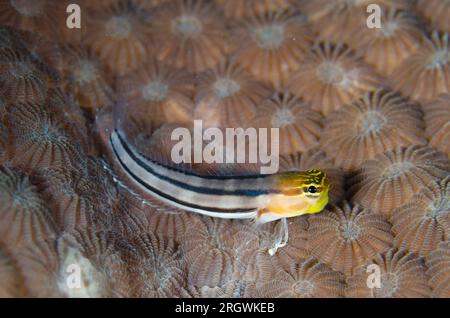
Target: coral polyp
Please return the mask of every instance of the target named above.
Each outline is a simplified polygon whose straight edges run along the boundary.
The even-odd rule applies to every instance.
[[[307,54],[302,62],[301,67],[297,72],[293,74],[288,85],[289,90],[294,94],[303,97],[305,101],[309,102],[314,110],[319,111],[326,115],[347,103],[360,97],[364,92],[375,89],[382,86],[382,81],[379,75],[354,52],[344,44],[334,44],[330,42],[317,42]]]
[[[406,59],[394,70],[392,78],[393,87],[414,99],[423,102],[429,102],[442,93],[450,93],[450,84],[448,80],[450,76],[450,58],[449,35],[448,33],[433,32],[430,37],[425,39],[423,44],[418,48],[416,52]]]
[[[154,33],[159,44],[157,52],[158,59],[164,63],[168,64],[194,72],[200,72],[225,60],[225,55],[235,48],[226,32],[225,33],[226,22],[220,10],[217,9],[214,3],[200,0],[176,0],[160,8],[153,20],[154,26]]]
[[[357,168],[366,160],[371,159],[376,155],[399,147],[426,143],[423,118],[423,114],[419,106],[412,103],[398,93],[387,90],[379,90],[366,93],[358,100],[345,106],[326,119],[321,141],[323,147],[329,157],[334,159],[335,164],[348,171]],[[398,126],[398,122],[402,122],[402,127]],[[352,158],[347,155],[353,153]]]
[[[0,93],[3,99],[13,102],[41,102],[45,98],[48,85],[45,76],[27,55],[27,51],[19,50],[6,50],[0,53]]]
[[[113,100],[114,95],[111,87],[107,80],[105,70],[96,56],[86,50],[82,50],[68,46],[64,47],[63,62],[60,69],[63,79],[63,84],[66,89],[71,91],[77,99],[82,107],[95,110],[103,106],[110,104]]]
[[[426,135],[430,140],[430,144],[434,147],[446,153],[450,153],[450,94],[441,94],[436,99],[429,103],[423,105],[424,113],[425,113],[424,117],[426,125]]]
[[[308,219],[309,224],[307,242],[312,254],[323,262],[331,265],[333,269],[342,272],[347,275],[351,275],[352,271],[374,257],[382,251],[386,251],[392,246],[393,238],[390,225],[384,217],[360,206],[356,204],[352,205],[347,202],[344,202],[338,206],[334,205],[329,208],[322,214],[312,216]]]
[[[160,238],[148,232],[147,234],[139,235],[119,243],[120,245],[121,254],[127,259],[128,264],[134,265],[129,274],[134,284],[131,285],[131,294],[135,297],[167,297],[177,295],[181,296],[186,284],[186,280],[184,267],[185,265],[178,250],[173,241]]]
[[[343,297],[345,286],[344,277],[341,273],[334,271],[325,264],[319,262],[313,258],[310,258],[292,262],[289,267],[285,268],[277,272],[270,281],[262,283],[258,288],[259,296],[264,297],[293,298],[313,298],[336,297]]]
[[[171,67],[163,65],[153,59],[134,72],[128,74],[119,80],[118,89],[120,98],[128,101],[129,112],[141,118],[148,119],[153,118],[155,122],[163,123],[168,122],[175,122],[182,123],[188,121],[192,116],[194,106],[191,97],[191,92],[192,78],[187,72],[175,69]]]
[[[20,297],[23,292],[23,278],[21,273],[14,259],[6,250],[3,246],[0,246],[0,280],[2,283],[0,287],[0,298],[5,298]]]
[[[321,114],[310,109],[309,105],[300,98],[288,92],[278,92],[261,104],[258,111],[258,116],[255,120],[256,125],[259,127],[279,129],[279,148],[280,154],[284,154],[298,151],[302,152],[317,145],[322,132],[323,123]]]
[[[0,24],[3,24],[22,30],[37,32],[47,36],[51,36],[55,34],[56,21],[55,20],[55,14],[57,11],[57,5],[54,1],[48,0],[4,0],[0,2]]]
[[[185,258],[188,271],[188,283],[197,286],[217,286],[223,284],[229,280],[234,271],[235,263],[236,248],[237,244],[242,242],[237,242],[233,234],[236,230],[231,221],[223,220],[197,218],[193,223],[192,221],[186,231],[191,235],[187,235],[182,239],[181,248]]]
[[[372,262],[368,263],[378,266],[380,273],[380,288],[368,288],[367,283],[367,274],[366,270],[369,265],[361,267],[360,272],[347,279],[346,297],[352,297],[393,298],[428,297],[431,295],[431,290],[427,283],[428,279],[426,272],[426,268],[423,259],[414,254],[404,250],[391,249],[386,252],[377,256]]]
[[[450,297],[450,277],[448,269],[450,265],[450,247],[448,241],[439,244],[438,248],[428,255],[426,259],[426,263],[428,268],[427,273],[430,277],[430,284],[433,290],[432,293],[434,297],[446,298]]]
[[[431,25],[435,29],[441,30],[443,31],[450,32],[450,22],[448,18],[450,14],[450,3],[445,0],[418,0],[416,6],[418,11],[422,13],[422,14]]]
[[[237,53],[237,61],[246,68],[257,78],[271,84],[279,89],[286,84],[292,73],[300,67],[300,61],[310,44],[312,36],[306,21],[305,16],[291,8],[260,13],[256,13],[244,19],[241,23],[237,24],[235,32],[240,39],[240,43],[247,43],[247,45],[241,47]]]
[[[358,49],[363,55],[366,62],[373,65],[382,75],[388,75],[403,61],[416,51],[425,36],[418,17],[408,11],[393,9],[382,11],[381,20],[382,28],[378,29],[371,29],[362,27],[358,29],[356,35],[352,36],[350,40],[352,46]]]
[[[274,11],[281,8],[283,9],[288,8],[290,4],[288,0],[214,0],[223,10],[226,17],[233,18],[242,18],[255,13],[262,13],[267,12]]]
[[[0,168],[0,234],[3,240],[9,244],[14,248],[20,248],[30,243],[49,238],[55,237],[55,228],[51,214],[51,212],[47,207],[41,191],[36,185],[31,182],[29,177],[20,171],[7,168]]]
[[[349,191],[352,196],[352,202],[357,202],[378,212],[382,213],[389,217],[392,216],[393,210],[408,202],[413,195],[417,193],[431,182],[437,178],[445,178],[449,173],[450,162],[446,155],[431,148],[418,146],[411,146],[406,148],[402,147],[376,156],[371,160],[365,162],[354,176],[349,181]]]
[[[59,122],[55,121],[45,109],[42,103],[20,103],[16,104],[11,104],[7,116],[8,127],[13,140],[13,152],[14,156],[13,161],[22,167],[29,169],[45,168],[53,165],[58,166],[67,165],[75,166],[79,161],[77,160],[80,156],[82,152],[79,145],[64,129],[64,124]]]
[[[143,63],[152,51],[151,29],[144,13],[142,13],[131,4],[124,1],[112,1],[111,3],[100,10],[95,10],[86,17],[88,31],[85,40],[88,46],[99,58],[107,67],[108,71],[115,74],[122,75],[130,70],[135,69]]]
[[[242,67],[232,60],[224,62],[213,68],[204,72],[199,75],[197,92],[195,98],[195,107],[194,118],[204,120],[205,126],[236,127],[247,127],[258,113],[258,107],[272,92],[268,86],[257,80]]]
[[[404,206],[394,211],[392,219],[393,227],[393,231],[395,234],[395,241],[397,245],[419,254],[426,255],[437,248],[440,241],[449,241],[450,217],[450,177],[447,177],[440,181],[433,182],[416,195]]]

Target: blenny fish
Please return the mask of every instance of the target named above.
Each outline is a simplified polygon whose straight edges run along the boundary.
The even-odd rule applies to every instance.
[[[281,240],[270,253],[275,253],[276,249],[286,245],[288,237],[287,218],[321,212],[328,202],[328,193],[330,186],[329,179],[325,172],[315,169],[304,171],[292,171],[273,174],[257,174],[232,176],[210,175],[199,175],[191,172],[181,171],[162,164],[145,156],[129,143],[124,133],[119,129],[114,129],[110,136],[110,145],[115,159],[129,178],[141,189],[168,204],[186,211],[198,213],[206,216],[227,219],[253,219],[258,225],[277,220],[282,220],[282,227]]]

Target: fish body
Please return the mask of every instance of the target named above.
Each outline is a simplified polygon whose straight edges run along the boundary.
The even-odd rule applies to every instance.
[[[129,178],[144,191],[175,207],[207,216],[228,219],[254,219],[258,222],[263,223],[304,214],[320,212],[328,202],[329,181],[325,173],[316,169],[305,171],[286,172],[268,175],[217,176],[201,175],[177,170],[159,163],[146,157],[130,144],[120,130],[116,129],[110,135],[110,144],[115,158]]]

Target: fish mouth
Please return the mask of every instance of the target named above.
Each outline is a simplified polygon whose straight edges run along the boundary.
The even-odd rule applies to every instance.
[[[319,195],[306,195],[307,198],[312,199],[316,199],[320,197]]]

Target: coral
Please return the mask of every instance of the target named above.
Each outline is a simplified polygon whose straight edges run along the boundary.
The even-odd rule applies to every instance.
[[[46,106],[56,121],[63,123],[65,130],[82,148],[87,153],[92,150],[92,142],[89,138],[89,130],[87,121],[81,108],[74,96],[69,93],[64,92],[61,88],[50,88],[47,93]]]
[[[427,273],[430,277],[429,282],[432,288],[432,296],[437,297],[446,298],[450,298],[450,277],[449,273],[450,261],[450,249],[449,242],[443,242],[439,244],[438,248],[428,255],[426,262],[428,268]]]
[[[256,286],[253,282],[242,280],[232,280],[221,286],[213,286],[215,287],[204,286],[196,288],[194,287],[189,288],[187,294],[192,297],[197,298],[250,298],[257,297],[257,293]]]
[[[97,176],[87,174],[74,169],[61,168],[44,171],[43,175],[45,178],[47,196],[50,200],[53,214],[58,225],[63,231],[71,231],[75,229],[85,230],[89,227],[94,228],[98,227],[105,228],[109,225],[108,216],[103,213],[99,210],[100,205],[99,196],[100,192],[95,183]]]
[[[138,297],[174,297],[182,294],[186,284],[185,265],[176,246],[172,240],[167,241],[150,233],[139,235],[120,243],[120,249],[127,262],[130,267],[130,278],[132,282],[131,289],[131,295]]]
[[[153,52],[151,27],[147,16],[139,10],[131,3],[123,1],[113,1],[107,6],[99,10],[90,11],[86,17],[88,31],[85,40],[88,46],[99,58],[107,67],[108,71],[112,74],[117,75],[122,75],[131,70],[138,68],[147,58]]]
[[[433,32],[431,36],[425,39],[423,44],[408,58],[403,61],[393,72],[391,80],[393,87],[414,99],[423,103],[431,101],[440,94],[450,92],[450,58],[448,33],[443,33]]]
[[[373,259],[373,263],[367,265],[376,265],[380,272],[380,288],[374,287],[368,289],[368,273],[374,272],[372,268],[365,266],[360,269],[360,272],[347,279],[346,297],[353,297],[396,298],[408,298],[429,297],[431,292],[430,288],[427,284],[429,278],[426,274],[426,268],[423,260],[414,254],[404,250],[391,249]],[[366,268],[368,268],[369,272],[366,272]]]
[[[148,62],[137,70],[128,74],[119,81],[118,93],[121,99],[127,100],[127,110],[138,117],[146,119],[151,119],[161,124],[167,122],[186,122],[191,120],[194,106],[191,97],[191,90],[192,77],[185,71],[178,70],[164,65],[154,60]]]
[[[18,49],[16,50],[4,50],[0,52],[0,95],[4,100],[12,102],[39,102],[43,101],[46,95],[48,85],[45,76],[27,54],[27,51]]]
[[[430,22],[433,28],[447,32],[450,32],[450,22],[448,18],[450,15],[450,3],[445,0],[417,0],[417,4],[416,7],[419,12]]]
[[[17,36],[20,41],[19,47],[22,46],[27,50],[31,60],[36,66],[45,76],[46,79],[50,85],[48,86],[57,85],[60,78],[57,70],[62,64],[62,52],[59,43],[53,40],[29,31],[21,31]]]
[[[340,273],[332,270],[325,264],[319,262],[313,258],[309,258],[296,261],[292,261],[288,267],[284,268],[273,276],[272,279],[259,285],[257,290],[262,297],[301,298],[313,298],[336,297],[343,297],[345,287],[344,276]]]
[[[259,111],[258,107],[272,92],[269,87],[253,78],[247,71],[238,65],[234,59],[220,64],[214,68],[201,73],[198,78],[197,92],[195,98],[195,107],[194,118],[204,120],[204,126],[239,127],[247,127]]]
[[[236,247],[238,243],[244,243],[238,241],[234,234],[237,230],[232,221],[209,218],[196,217],[198,218],[190,224],[186,231],[190,235],[185,235],[181,243],[181,247],[186,263],[186,267],[188,271],[188,281],[190,285],[201,286],[218,286],[229,281],[233,274],[235,265]]]
[[[441,94],[433,101],[422,106],[425,114],[424,118],[426,125],[426,134],[430,141],[430,145],[444,152],[445,153],[450,154],[450,94]]]
[[[54,119],[41,103],[19,103],[8,105],[8,111],[6,117],[7,126],[13,139],[13,162],[18,165],[24,168],[31,169],[45,168],[51,166],[76,166],[82,153],[81,149],[78,143],[66,132],[64,123],[58,122]]]
[[[58,239],[57,248],[60,270],[57,284],[59,289],[65,296],[74,298],[87,297],[98,297],[125,296],[130,284],[126,275],[125,265],[118,252],[115,248],[115,238],[114,234],[105,232],[88,231],[84,232],[76,231],[70,234],[66,233]],[[78,266],[81,279],[79,288],[71,288],[67,283],[70,277],[71,269],[74,265]]]
[[[368,0],[337,0],[335,1],[321,0],[312,1],[308,0],[299,0],[298,7],[306,13],[311,23],[314,30],[318,33],[320,38],[337,42],[350,42],[355,35],[355,30],[366,28],[367,14],[366,9],[369,4],[375,3],[385,10],[389,8],[404,9],[413,9],[412,1],[406,0],[380,0],[375,2]]]
[[[63,47],[63,62],[60,69],[63,80],[62,81],[64,88],[72,92],[82,107],[95,110],[111,103],[114,99],[114,93],[107,79],[105,71],[97,57],[89,51],[69,46]]]
[[[247,43],[240,48],[237,53],[237,62],[249,69],[254,74],[256,78],[267,82],[273,85],[278,89],[285,85],[290,75],[300,67],[300,62],[309,46],[312,38],[305,16],[290,8],[283,10],[278,10],[260,13],[256,13],[244,19],[233,28],[240,43]]]
[[[307,249],[307,233],[308,223],[305,218],[293,218],[288,221],[289,238],[288,245],[277,251],[275,255],[271,256],[268,252],[280,239],[279,235],[281,222],[274,222],[263,225],[247,224],[238,225],[239,232],[235,235],[240,243],[237,249],[237,254],[235,262],[235,270],[234,277],[242,279],[247,282],[263,282],[272,279],[274,269],[284,266],[289,266],[294,259],[305,258],[309,256]]]
[[[356,169],[365,161],[371,159],[376,155],[403,146],[425,144],[423,114],[418,105],[413,104],[396,92],[385,90],[378,90],[365,93],[360,99],[344,106],[339,110],[327,117],[323,134],[321,136],[321,143],[328,156],[333,159],[335,164],[347,171]]]
[[[280,156],[280,160],[279,164],[280,168],[280,172],[285,171],[304,171],[315,168],[324,171],[328,176],[332,186],[329,191],[329,198],[330,202],[336,202],[343,198],[344,194],[344,174],[342,170],[334,165],[331,159],[327,157],[325,152],[318,147],[315,147],[302,153],[293,153],[288,155]]]
[[[440,181],[433,182],[416,195],[405,205],[398,209],[394,210],[392,220],[395,237],[395,242],[397,246],[404,248],[416,253],[426,255],[438,247],[439,242],[444,241],[448,241],[450,237],[450,176],[448,176]]]
[[[289,0],[214,0],[223,10],[226,17],[233,18],[243,18],[249,15],[256,13],[262,13],[266,12],[275,11],[279,9],[285,9],[289,7]]]
[[[366,27],[359,28],[353,36],[349,39],[351,46],[361,52],[366,62],[375,66],[376,70],[385,75],[390,75],[393,70],[403,61],[416,51],[425,36],[422,25],[420,23],[418,18],[409,11],[390,9],[381,13],[381,22],[382,28],[378,29],[370,29]]]
[[[157,13],[153,20],[154,26],[154,32],[158,46],[157,55],[159,60],[167,64],[186,69],[193,72],[200,72],[225,60],[225,55],[231,51],[234,47],[226,30],[226,23],[222,14],[216,7],[213,2],[209,2],[200,0],[175,0],[168,5],[162,7]]]
[[[0,298],[6,298],[19,297],[23,295],[23,280],[21,272],[12,256],[6,251],[7,250],[0,245],[0,283],[1,281],[0,290]]]
[[[393,237],[391,233],[391,226],[383,216],[363,208],[356,204],[352,205],[345,201],[338,205],[332,205],[323,212],[319,214],[310,216],[308,220],[309,224],[307,240],[311,254],[323,262],[328,264],[334,269],[343,273],[347,276],[352,274],[352,271],[377,255],[389,249],[392,245]]]
[[[439,178],[443,178],[449,174],[449,160],[446,155],[428,147],[416,146],[411,146],[406,148],[402,147],[376,156],[372,159],[363,163],[357,173],[349,179],[349,193],[353,202],[358,202],[376,212],[382,213],[389,217],[391,216],[393,210],[408,202],[415,193],[417,193],[431,182]]]
[[[1,240],[13,248],[17,249],[21,248],[26,244],[49,238],[55,237],[55,228],[53,219],[49,210],[42,196],[41,191],[36,185],[31,182],[29,177],[21,172],[13,169],[0,167],[0,234]]]
[[[40,33],[46,36],[51,37],[55,32],[56,25],[55,16],[57,9],[56,2],[51,0],[2,0],[0,3],[0,24],[4,24],[21,30],[25,30]]]
[[[298,151],[302,152],[317,145],[321,134],[323,125],[322,120],[322,116],[318,113],[310,109],[309,105],[296,96],[286,92],[276,92],[273,96],[262,103],[258,110],[258,116],[255,120],[257,126],[267,128],[279,128],[279,148],[280,154],[284,154]]]
[[[364,92],[376,89],[381,86],[381,79],[373,69],[369,66],[355,53],[344,44],[334,44],[330,42],[316,42],[304,59],[299,70],[291,76],[288,86],[289,90],[296,95],[303,97],[305,101],[311,103],[312,109],[319,111],[326,115],[342,106],[360,97]]]

